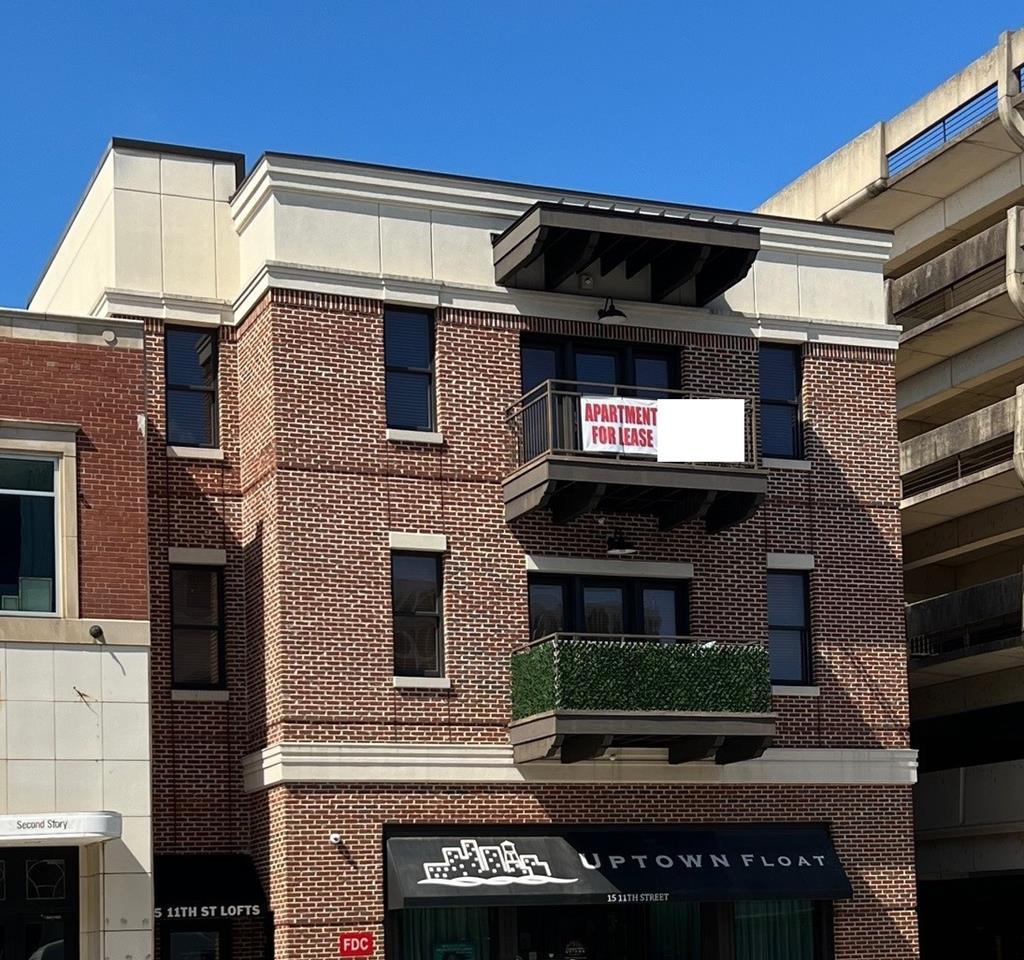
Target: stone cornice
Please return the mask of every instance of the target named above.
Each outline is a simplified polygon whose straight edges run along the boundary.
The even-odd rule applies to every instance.
[[[886,232],[768,215],[709,208],[464,177],[447,174],[377,166],[332,159],[265,154],[231,200],[233,216],[240,234],[271,196],[333,198],[342,201],[414,207],[507,221],[501,227],[511,224],[536,202],[545,201],[600,209],[761,228],[762,248],[883,262],[887,259],[892,238]]]
[[[543,293],[337,270],[271,261],[264,264],[246,286],[234,306],[236,322],[247,315],[272,289],[292,289],[413,306],[497,313],[526,317],[551,317],[570,321],[593,322],[596,307],[593,298],[557,293]],[[791,342],[837,344],[896,351],[901,328],[893,325],[813,320],[781,316],[717,313],[696,308],[616,300],[629,316],[620,328],[647,328]]]
[[[39,340],[129,349],[141,349],[143,345],[143,326],[140,320],[98,316],[73,316],[18,309],[0,309],[0,338]]]
[[[910,785],[916,782],[916,750],[786,748],[768,750],[760,759],[722,766],[704,762],[672,766],[666,762],[664,749],[624,749],[605,759],[565,765],[553,760],[515,766],[510,745],[283,742],[247,756],[242,763],[246,791],[252,792],[286,783],[427,783],[431,782],[511,784],[552,783],[592,783],[597,784],[646,783],[715,784]]]

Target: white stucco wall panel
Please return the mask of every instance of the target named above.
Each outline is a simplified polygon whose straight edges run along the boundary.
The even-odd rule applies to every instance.
[[[433,278],[431,242],[431,215],[429,210],[417,207],[382,205],[380,207],[380,231],[382,272],[389,275],[425,278]]]
[[[380,273],[380,239],[378,205],[319,195],[278,195],[274,221],[274,256],[264,258],[317,267],[324,267],[374,273]]]
[[[163,267],[163,293],[212,298],[217,296],[215,223],[214,204],[212,200],[165,194],[161,196],[161,251]]]
[[[787,256],[769,251],[761,251],[752,268],[754,291],[753,312],[770,315],[801,316],[800,286],[798,272],[794,267],[792,256]]]
[[[215,296],[219,299],[231,301],[238,295],[240,279],[239,270],[239,246],[238,239],[231,216],[230,208],[226,202],[215,202],[213,206],[214,220],[214,239],[216,254],[216,289]]]
[[[161,158],[157,154],[119,150],[112,151],[114,184],[115,188],[153,193],[160,193],[161,173]]]
[[[165,155],[160,157],[161,175],[160,192],[165,195],[210,200],[214,199],[214,186],[213,165],[209,160],[195,159],[179,156]]]
[[[495,218],[435,210],[432,214],[433,279],[437,280],[493,286],[494,278],[493,250],[490,239],[491,234],[503,230],[508,222]]]
[[[798,272],[800,295],[799,315],[821,319],[881,324],[886,322],[884,299],[881,295],[882,289],[881,266],[822,256],[816,257],[801,255],[799,259]]]
[[[161,207],[159,194],[130,190],[118,189],[113,193],[116,224],[115,271],[108,285],[131,290],[161,292],[163,287],[161,242]]]

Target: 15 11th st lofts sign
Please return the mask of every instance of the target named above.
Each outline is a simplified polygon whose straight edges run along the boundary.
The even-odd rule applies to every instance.
[[[739,463],[745,461],[745,402],[741,399],[655,399],[601,396],[584,396],[579,398],[580,439],[583,452],[656,457],[659,462],[694,463]]]
[[[622,903],[679,900],[727,900],[799,898],[838,899],[850,896],[850,886],[824,826],[772,827],[679,828],[668,830],[565,830],[556,835],[479,836],[468,831],[449,837],[393,837],[388,840],[388,897],[391,908],[453,904],[483,904]]]

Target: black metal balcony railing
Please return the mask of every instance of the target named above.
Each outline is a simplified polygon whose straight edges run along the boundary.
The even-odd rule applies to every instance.
[[[511,670],[513,719],[518,719],[553,710],[646,712],[763,713],[771,710],[771,687],[767,649],[761,643],[701,643],[689,637],[557,633],[537,640],[513,653]]]
[[[1012,433],[982,444],[909,473],[902,478],[903,497],[907,498],[957,480],[963,479],[992,467],[1012,460],[1014,439]]]
[[[637,454],[593,453],[583,450],[581,397],[624,397],[648,399],[693,398],[692,394],[677,390],[566,380],[547,380],[526,394],[506,412],[506,420],[512,432],[512,470],[545,455],[593,456],[648,461],[656,459],[656,450],[647,456]],[[744,462],[728,464],[733,467],[755,467],[758,446],[753,401],[746,398],[744,421]]]
[[[993,84],[887,155],[889,178],[904,170],[924,157],[934,152],[968,128],[997,112],[998,100],[997,87]]]

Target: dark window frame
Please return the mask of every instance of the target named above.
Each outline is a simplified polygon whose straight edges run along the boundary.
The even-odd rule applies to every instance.
[[[520,368],[520,388],[525,395],[523,352],[524,347],[554,349],[556,353],[556,380],[579,381],[576,369],[576,352],[594,352],[615,353],[617,362],[619,383],[626,387],[635,386],[635,360],[640,359],[655,359],[668,361],[669,381],[664,390],[680,390],[681,378],[681,349],[655,345],[623,341],[527,334],[521,337],[519,350]],[[659,388],[641,388],[646,396]]]
[[[165,416],[166,424],[166,442],[168,446],[187,446],[208,449],[218,449],[220,442],[219,415],[219,377],[220,369],[219,328],[208,328],[177,324],[165,326],[164,331]],[[171,380],[169,359],[170,353],[166,343],[173,333],[184,332],[194,334],[198,331],[209,333],[212,347],[212,361],[214,373],[214,382],[212,386],[175,383]],[[181,442],[173,437],[170,397],[173,393],[203,393],[212,395],[210,434],[210,443]]]
[[[761,456],[773,459],[800,460],[805,457],[804,427],[802,404],[803,374],[803,347],[784,344],[764,343],[759,346],[759,400],[762,413],[761,446]],[[785,352],[793,355],[796,375],[795,394],[793,400],[783,400],[775,398],[765,399],[763,386],[760,382],[760,365],[766,351]],[[772,452],[765,449],[766,433],[763,427],[763,412],[765,408],[783,408],[793,412],[793,453]]]
[[[685,578],[615,577],[593,575],[530,574],[528,575],[527,595],[530,641],[542,639],[533,635],[533,616],[530,607],[530,588],[534,585],[552,585],[561,587],[563,592],[563,606],[569,621],[562,630],[555,632],[586,634],[585,622],[584,591],[585,586],[623,588],[623,635],[647,635],[644,630],[643,589],[670,589],[675,592],[677,633],[672,636],[690,637],[691,621],[690,580]]]
[[[801,650],[801,678],[797,679],[781,678],[771,675],[771,684],[790,686],[810,686],[814,685],[810,599],[810,590],[811,584],[809,571],[777,570],[767,570],[768,576],[781,576],[797,578],[802,582],[804,615],[804,625],[798,625],[771,623],[769,613],[767,626],[769,646],[772,630],[799,631]],[[766,600],[768,581],[766,577]]]
[[[440,679],[445,677],[446,662],[444,640],[444,553],[432,551],[392,550],[390,558],[390,592],[392,608],[392,670],[394,676]],[[436,612],[429,613],[416,611],[412,613],[399,614],[396,593],[396,579],[394,573],[395,558],[404,556],[414,557],[421,559],[428,557],[434,559],[437,602]],[[399,616],[419,617],[435,619],[436,668],[435,672],[414,673],[398,671],[397,646],[398,639],[397,620]]]
[[[386,427],[390,429],[429,433],[437,431],[436,388],[436,316],[434,311],[419,308],[394,305],[385,305],[383,315],[383,339],[385,382],[385,409]],[[427,367],[412,367],[387,363],[387,328],[389,311],[420,315],[426,320],[429,360]],[[428,404],[426,413],[428,426],[424,427],[392,422],[392,413],[387,407],[387,388],[389,375],[393,373],[415,374],[426,377],[428,386],[427,391]]]
[[[226,661],[226,650],[224,568],[218,565],[184,564],[171,564],[169,570],[170,620],[171,638],[171,669],[172,689],[183,690],[227,690]],[[208,683],[178,681],[174,675],[174,662],[175,634],[178,629],[211,630],[211,624],[180,623],[175,620],[174,586],[174,573],[181,570],[201,572],[205,574],[215,573],[217,580],[216,596],[218,605],[216,629],[217,639],[218,681]]]

